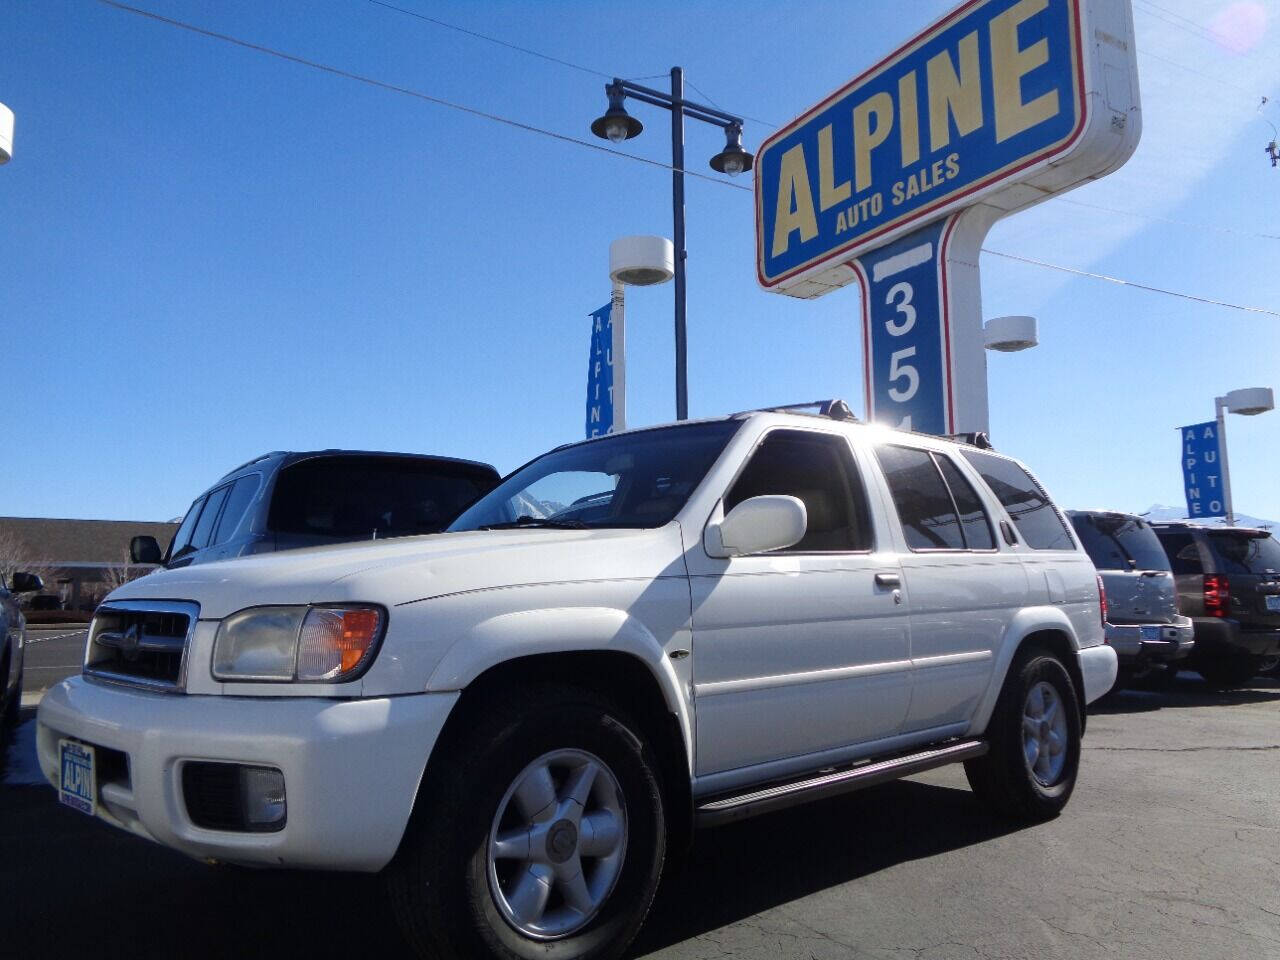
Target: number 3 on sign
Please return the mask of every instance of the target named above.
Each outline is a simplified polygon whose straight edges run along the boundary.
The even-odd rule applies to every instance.
[[[885,322],[887,332],[893,336],[900,336],[906,334],[914,327],[916,320],[916,311],[912,304],[913,288],[908,282],[900,282],[893,285],[887,293],[885,303],[895,307],[898,313],[902,315],[902,319],[891,318]],[[897,300],[900,295],[901,299]]]

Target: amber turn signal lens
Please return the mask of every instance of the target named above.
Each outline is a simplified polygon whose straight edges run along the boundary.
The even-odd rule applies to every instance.
[[[341,682],[349,678],[371,659],[382,629],[383,613],[377,608],[316,607],[309,611],[303,624],[299,639],[297,679],[303,681],[318,681]]]

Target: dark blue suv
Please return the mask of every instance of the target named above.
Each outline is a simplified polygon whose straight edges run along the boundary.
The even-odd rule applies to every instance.
[[[341,542],[438,533],[479,496],[496,486],[501,477],[492,465],[446,457],[363,451],[328,450],[307,452],[273,452],[254,459],[229,472],[193,503],[164,553],[153,537],[134,537],[129,550],[135,563],[159,563],[171,568],[252,554]]]

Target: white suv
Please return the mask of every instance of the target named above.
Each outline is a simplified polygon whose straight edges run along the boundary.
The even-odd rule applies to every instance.
[[[516,471],[439,535],[323,547],[155,573],[113,592],[93,620],[83,674],[51,689],[39,707],[41,766],[65,803],[198,858],[267,866],[386,871],[406,937],[426,956],[616,957],[646,916],[667,856],[687,846],[692,830],[962,760],[974,791],[1000,813],[1032,821],[1057,814],[1075,784],[1086,704],[1111,688],[1117,657],[1104,643],[1098,581],[1091,562],[1042,488],[1017,461],[965,444],[800,413],[761,411],[613,435],[557,448]]]

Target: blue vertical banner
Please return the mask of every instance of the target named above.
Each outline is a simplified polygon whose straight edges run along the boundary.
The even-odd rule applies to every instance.
[[[867,420],[903,429],[934,434],[947,434],[953,417],[949,386],[950,348],[944,289],[944,237],[951,220],[932,223],[850,262],[862,285]]]
[[[1226,516],[1226,510],[1219,426],[1215,419],[1205,422],[1181,427],[1183,473],[1188,518]]]
[[[612,302],[591,313],[591,341],[588,372],[585,429],[585,435],[589,438],[613,432],[615,427],[613,394],[614,388]]]

